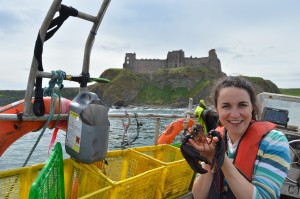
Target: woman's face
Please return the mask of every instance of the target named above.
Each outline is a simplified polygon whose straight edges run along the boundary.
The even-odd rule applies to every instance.
[[[252,118],[252,113],[253,107],[251,102],[250,97],[246,90],[240,88],[234,87],[227,87],[220,90],[217,102],[217,111],[219,115],[219,119],[223,125],[224,125],[232,139],[237,139],[241,137],[247,129]],[[232,140],[235,141],[237,140]]]

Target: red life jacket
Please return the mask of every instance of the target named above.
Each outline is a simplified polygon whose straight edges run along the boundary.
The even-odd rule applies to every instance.
[[[236,153],[233,164],[248,178],[248,180],[252,181],[254,166],[259,147],[261,141],[263,137],[276,127],[276,125],[270,122],[260,122],[256,121],[251,123],[246,132],[242,137],[238,145]],[[222,134],[223,138],[225,135],[225,130],[224,126],[220,126],[216,128],[216,131],[218,131]]]

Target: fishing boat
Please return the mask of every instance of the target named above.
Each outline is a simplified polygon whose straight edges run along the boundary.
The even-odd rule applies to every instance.
[[[193,99],[189,99],[188,109],[181,115],[169,114],[140,114],[128,113],[120,114],[108,113],[108,107],[93,93],[87,92],[87,84],[91,82],[110,83],[107,79],[90,77],[89,70],[90,55],[97,31],[111,0],[103,0],[102,4],[97,15],[93,16],[63,5],[61,0],[54,0],[40,28],[36,43],[24,99],[0,108],[0,136],[0,157],[10,145],[26,134],[36,131],[42,132],[27,158],[22,168],[0,171],[0,198],[193,198],[190,189],[193,183],[195,174],[183,157],[179,149],[170,143],[183,129],[193,124]],[[82,69],[82,73],[77,77],[62,71],[45,72],[43,68],[42,59],[43,46],[45,41],[51,38],[69,16],[77,17],[92,22],[92,26],[86,42]],[[279,129],[285,133],[290,142],[293,161],[289,175],[282,189],[282,196],[300,198],[300,189],[297,185],[297,179],[299,182],[300,164],[299,154],[300,141],[298,112],[300,107],[300,98],[269,93],[260,93],[258,97],[260,104],[259,118],[276,123]],[[156,122],[154,132],[153,146],[130,147],[131,140],[126,132],[130,124],[130,118],[138,118],[154,118]],[[67,131],[65,143],[51,141],[51,145],[55,145],[47,162],[26,166],[38,142],[46,128],[53,128],[55,133],[59,130]],[[128,119],[128,123],[122,123],[125,129],[122,144],[128,146],[126,149],[107,151],[107,144],[110,118],[123,118]],[[56,85],[61,89],[63,79],[80,83],[78,95],[73,99],[65,99],[55,94],[53,90]],[[159,130],[161,119],[174,119],[172,137],[167,137],[163,140],[169,142],[158,144],[160,135]],[[46,90],[42,89],[42,78],[50,78],[49,86]],[[62,158],[62,144],[71,158]],[[60,16],[54,18],[58,11]],[[167,127],[165,132],[169,132]]]

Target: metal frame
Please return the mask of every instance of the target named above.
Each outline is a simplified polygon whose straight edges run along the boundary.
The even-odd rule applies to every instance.
[[[82,74],[88,74],[89,72],[90,59],[90,55],[97,32],[106,11],[109,5],[110,0],[103,0],[102,4],[97,15],[93,16],[79,11],[77,17],[94,23],[91,29],[86,42],[83,61],[82,70]],[[51,73],[47,72],[42,72],[38,71],[38,62],[34,55],[33,57],[30,72],[28,80],[27,87],[25,95],[25,100],[23,110],[24,117],[32,117],[32,106],[31,102],[33,95],[33,91],[36,77],[40,77],[49,78],[51,77]],[[45,18],[39,31],[40,36],[43,44],[44,43],[47,31],[50,24],[57,11],[61,10],[60,9],[62,0],[54,0]],[[86,90],[86,86],[79,89],[81,90]]]

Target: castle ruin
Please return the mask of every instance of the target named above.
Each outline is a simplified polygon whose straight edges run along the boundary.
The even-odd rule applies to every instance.
[[[151,74],[161,68],[165,68],[188,67],[204,67],[212,69],[219,73],[221,72],[221,64],[214,49],[210,49],[208,57],[203,57],[199,58],[195,57],[185,57],[183,50],[172,51],[172,52],[169,51],[167,55],[167,59],[136,59],[136,53],[126,53],[125,57],[125,61],[123,65],[123,69],[128,69],[135,73],[144,73]]]

